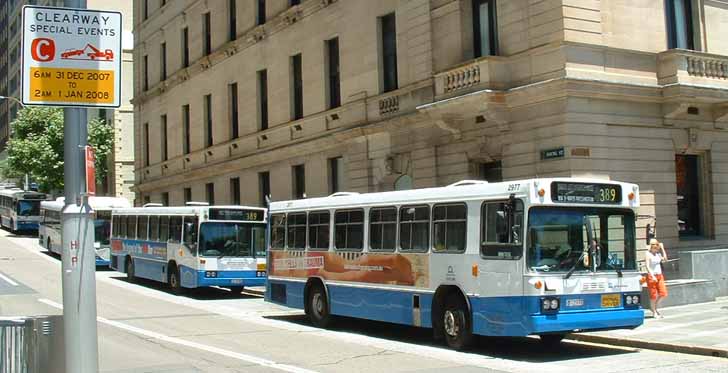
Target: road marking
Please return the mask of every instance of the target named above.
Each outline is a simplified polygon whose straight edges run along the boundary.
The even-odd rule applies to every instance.
[[[728,328],[721,328],[719,329],[710,330],[696,333],[692,332],[686,335],[679,336],[665,339],[660,338],[660,342],[672,342],[681,340],[685,340],[714,335],[717,334],[724,334],[728,335]]]
[[[705,319],[700,320],[691,322],[683,323],[666,323],[662,325],[656,326],[652,328],[643,329],[634,331],[628,335],[632,336],[635,335],[639,335],[649,333],[657,333],[661,334],[666,331],[676,329],[702,324],[721,321],[728,320],[728,317],[720,317]]]
[[[296,373],[317,373],[314,371],[290,365],[277,363],[273,361],[251,355],[243,354],[203,344],[169,336],[159,333],[136,327],[123,323],[101,317],[97,317],[98,322],[137,334],[153,339],[188,347],[220,355],[250,363],[287,372]],[[38,299],[38,301],[45,304],[58,309],[63,309],[62,305],[56,302],[46,299]]]
[[[8,277],[0,273],[0,279],[2,279],[8,283],[12,286],[18,286],[19,284]]]

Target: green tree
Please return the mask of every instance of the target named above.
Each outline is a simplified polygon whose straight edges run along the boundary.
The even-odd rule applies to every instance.
[[[59,108],[33,107],[25,107],[18,112],[18,117],[11,123],[12,133],[8,145],[8,158],[0,167],[4,176],[12,178],[21,178],[28,173],[32,179],[39,184],[40,191],[63,191],[63,159],[64,155],[63,138],[63,110]],[[88,122],[89,144],[96,149],[96,179],[98,184],[105,179],[108,172],[107,162],[109,154],[113,149],[113,127],[98,119],[94,119]]]

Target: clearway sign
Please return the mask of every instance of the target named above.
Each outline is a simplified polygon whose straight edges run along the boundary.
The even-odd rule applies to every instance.
[[[120,107],[121,63],[121,13],[117,12],[31,6],[24,6],[23,11],[23,38],[22,101],[25,105],[78,106],[93,107]]]

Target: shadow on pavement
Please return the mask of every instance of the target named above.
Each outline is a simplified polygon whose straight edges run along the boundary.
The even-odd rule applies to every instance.
[[[476,336],[473,346],[468,352],[498,358],[538,363],[553,362],[594,357],[612,356],[633,353],[636,351],[623,348],[615,348],[607,346],[564,341],[557,347],[550,347],[542,344],[538,338],[516,337],[488,337]],[[394,341],[448,349],[444,342],[439,343],[433,340],[431,328],[420,328],[367,320],[339,317],[329,330],[359,334]],[[302,325],[311,326],[308,317],[304,315],[287,315],[283,316],[270,316],[266,318],[290,322]]]
[[[233,294],[229,289],[214,287],[210,287],[206,288],[186,289],[178,296],[202,301],[209,300],[232,299],[259,299],[261,296],[244,292],[239,294]],[[165,283],[139,278],[132,282],[128,281],[124,274],[119,273],[119,276],[114,276],[108,277],[111,279],[137,285],[174,295],[170,288]]]

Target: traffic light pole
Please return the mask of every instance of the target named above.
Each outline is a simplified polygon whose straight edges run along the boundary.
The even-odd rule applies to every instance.
[[[86,108],[64,108],[64,179],[65,205],[62,217],[63,221],[62,278],[64,315],[65,361],[66,373],[98,373],[98,348],[95,273],[94,228],[92,218],[92,213],[85,195],[84,149],[88,137]],[[64,0],[64,7],[86,9],[86,0]]]

